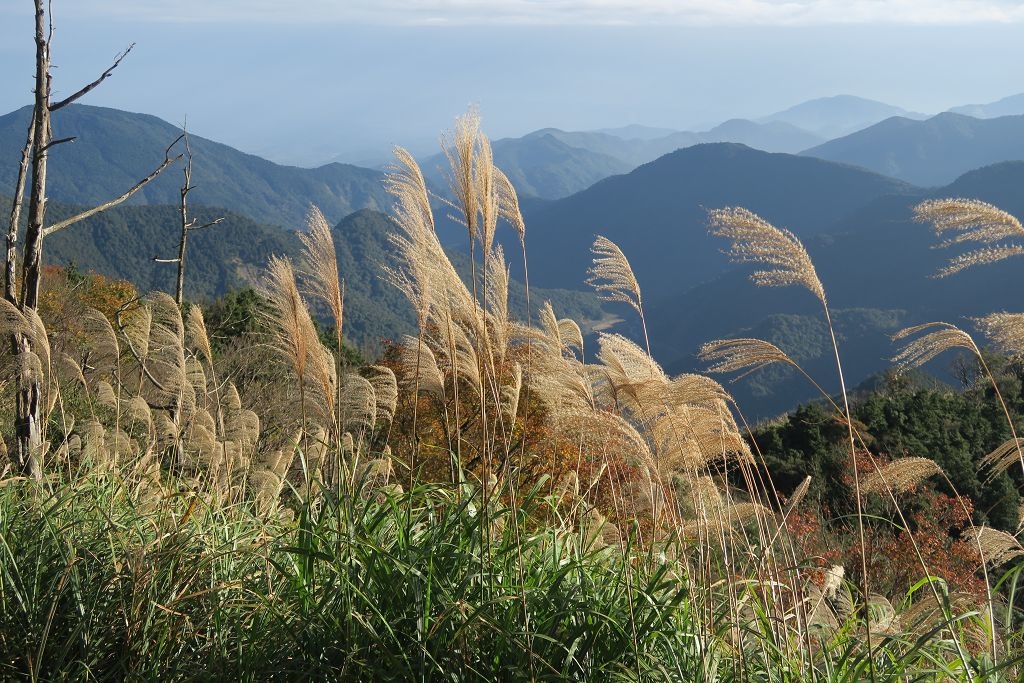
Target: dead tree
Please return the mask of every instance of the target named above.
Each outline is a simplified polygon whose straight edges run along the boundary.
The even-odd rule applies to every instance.
[[[16,303],[23,313],[37,309],[42,265],[44,237],[124,202],[152,180],[179,157],[171,157],[170,152],[175,143],[168,147],[163,161],[148,175],[120,196],[54,224],[46,226],[48,152],[53,146],[73,141],[74,138],[55,139],[52,134],[51,114],[83,97],[107,79],[130,51],[133,45],[117,56],[113,64],[96,79],[63,100],[51,102],[51,72],[50,47],[53,35],[53,27],[46,0],[33,0],[35,12],[35,35],[36,55],[34,108],[20,167],[8,232],[4,293],[9,302]],[[16,438],[15,465],[27,475],[40,479],[42,473],[43,411],[42,372],[19,372],[16,384],[16,404],[15,427]],[[31,167],[31,186],[28,202],[27,224],[22,260],[20,294],[16,280],[17,264],[17,240],[26,178]],[[12,352],[26,362],[33,357],[32,341],[29,334],[17,333],[11,337]],[[35,367],[39,364],[23,363],[18,366]]]
[[[182,137],[185,145],[185,163],[183,184],[180,190],[180,237],[177,257],[170,259],[154,257],[153,261],[159,263],[177,263],[177,274],[175,300],[180,308],[183,304],[183,295],[185,263],[187,243],[189,233],[218,225],[224,221],[222,217],[203,224],[197,224],[196,219],[190,219],[188,213],[187,196],[194,187],[191,182],[192,176],[192,163],[193,157],[188,136],[187,130],[183,129]]]

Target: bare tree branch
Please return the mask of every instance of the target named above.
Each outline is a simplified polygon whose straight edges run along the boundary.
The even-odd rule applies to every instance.
[[[75,141],[77,138],[77,136],[73,136],[69,137],[52,140],[40,151],[46,151],[58,145]]]
[[[50,113],[54,112],[79,99],[101,84],[104,80],[111,76],[113,71],[118,67],[121,62],[131,51],[134,47],[136,43],[132,43],[131,45],[116,57],[115,62],[98,78],[70,96],[54,104],[50,104]]]
[[[169,157],[169,150],[182,138],[178,137],[168,148],[163,162],[152,172],[119,197],[70,217],[45,228],[42,233],[44,237],[121,204],[132,196],[160,174],[163,170],[184,156],[180,154],[174,157]]]
[[[210,222],[200,225],[196,226],[194,225],[187,228],[189,232],[201,230],[221,224],[225,218],[221,217]]]

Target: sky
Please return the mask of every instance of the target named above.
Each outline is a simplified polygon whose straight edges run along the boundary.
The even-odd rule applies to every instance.
[[[366,0],[54,0],[54,92],[68,94],[100,73],[128,43],[137,46],[111,79],[82,102],[154,114],[201,135],[287,163],[314,163],[334,159],[370,163],[383,159],[391,145],[400,144],[422,152],[434,147],[438,134],[471,105],[478,105],[491,138],[521,135],[546,126],[577,130],[640,124],[677,129],[705,129],[732,117],[758,117],[815,97],[851,93],[930,114],[961,104],[990,102],[1024,90],[1024,3],[1000,0]],[[32,6],[27,0],[1,0],[0,5],[0,112],[30,103],[33,65]]]

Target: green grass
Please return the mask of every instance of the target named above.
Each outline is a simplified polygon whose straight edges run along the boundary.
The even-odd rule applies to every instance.
[[[853,614],[832,630],[812,625],[802,637],[795,623],[779,622],[779,605],[756,580],[720,578],[713,586],[690,580],[686,562],[693,549],[673,542],[651,550],[632,544],[598,547],[592,530],[556,516],[553,501],[534,490],[514,510],[497,504],[488,512],[470,489],[423,485],[409,492],[365,489],[351,496],[328,491],[296,510],[260,517],[251,504],[204,501],[188,491],[143,503],[129,482],[93,472],[74,479],[52,479],[42,484],[8,479],[0,493],[0,678],[43,680],[474,680],[857,681],[868,676],[860,615]],[[986,623],[979,614],[950,614],[928,629],[905,628],[875,644],[876,680],[968,680],[952,639],[983,653]],[[1014,681],[1006,658],[999,668],[980,657],[969,662],[975,681]],[[911,592],[908,602],[930,599],[923,582]]]

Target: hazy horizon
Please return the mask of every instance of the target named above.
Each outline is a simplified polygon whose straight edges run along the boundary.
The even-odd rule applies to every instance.
[[[587,130],[637,124],[683,130],[704,129],[731,118],[756,118],[817,97],[850,93],[930,115],[957,105],[990,102],[1024,90],[1024,77],[1011,75],[1008,66],[1024,58],[1024,46],[1016,38],[1024,22],[1024,10],[1016,3],[994,0],[915,1],[839,0],[769,1],[565,0],[543,3],[532,0],[434,2],[414,0],[338,3],[316,0],[299,9],[275,2],[150,2],[129,8],[110,0],[55,2],[54,89],[58,98],[94,78],[132,41],[138,46],[107,83],[83,99],[83,103],[148,113],[180,125],[185,119],[194,133],[283,162],[340,156],[356,162],[400,143],[415,149],[428,146],[471,104],[478,105],[491,138],[518,136],[542,127]],[[31,5],[0,8],[0,107],[5,113],[31,102],[33,49]]]

